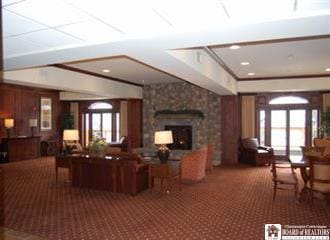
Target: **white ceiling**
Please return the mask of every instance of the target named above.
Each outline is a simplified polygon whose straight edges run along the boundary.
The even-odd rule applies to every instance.
[[[73,68],[90,72],[100,74],[105,76],[112,77],[142,85],[157,83],[167,83],[181,81],[174,77],[145,65],[134,60],[126,57],[117,57],[108,59],[94,60],[75,63],[67,64],[65,65]],[[102,72],[102,70],[110,70],[110,72]]]
[[[196,71],[166,54],[166,50],[180,48],[215,46],[211,48],[224,63],[239,78],[247,78],[327,74],[324,69],[330,67],[329,54],[329,39],[305,40],[244,45],[243,38],[248,42],[273,39],[290,38],[330,34],[330,0],[169,0],[51,0],[2,0],[3,23],[4,63],[6,70],[39,66],[57,63],[67,64],[73,67],[141,84],[178,81],[182,79],[211,88],[218,82],[213,80],[207,83],[210,79],[206,76],[199,75]],[[228,50],[227,45],[238,42],[243,45],[236,51]],[[99,73],[102,68],[112,69],[110,73]],[[241,61],[251,62],[246,66],[240,66]],[[131,58],[112,58],[115,56],[127,56]],[[247,76],[247,72],[254,72],[255,76]],[[314,19],[312,25],[308,19]],[[203,69],[210,69],[207,65]],[[81,62],[70,64],[82,60]]]
[[[330,67],[330,38],[326,38],[324,39],[320,39],[297,41],[279,42],[263,44],[242,45],[240,49],[232,50],[228,47],[213,47],[211,48],[233,73],[239,78],[262,78],[275,77],[298,76],[321,75],[326,74],[325,69]],[[255,76],[249,76],[248,73],[255,73]],[[248,65],[240,65],[244,62],[248,62]]]

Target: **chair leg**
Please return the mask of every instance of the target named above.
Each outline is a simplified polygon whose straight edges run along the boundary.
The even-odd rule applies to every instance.
[[[299,202],[300,201],[299,196],[298,184],[295,184],[294,187],[295,199]]]
[[[58,169],[59,168],[55,167],[56,179],[56,185],[58,182]]]

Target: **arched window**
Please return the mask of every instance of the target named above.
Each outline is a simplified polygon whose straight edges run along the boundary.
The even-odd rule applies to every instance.
[[[119,111],[114,108],[112,104],[105,102],[95,102],[88,106],[87,110],[82,114],[82,125],[83,139],[82,139],[84,146],[87,146],[88,144],[93,138],[98,137],[106,139],[107,142],[118,142],[120,138],[120,115]]]
[[[277,104],[307,104],[308,102],[308,100],[304,98],[295,96],[282,96],[284,97],[278,97],[274,98],[268,102],[272,105]]]
[[[96,102],[98,103],[94,103],[89,106],[88,109],[92,110],[105,109],[111,109],[113,108],[111,104],[103,102]]]

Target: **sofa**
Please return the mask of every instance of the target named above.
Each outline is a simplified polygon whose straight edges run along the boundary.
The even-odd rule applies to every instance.
[[[124,152],[106,156],[106,158],[92,158],[87,155],[69,155],[68,158],[71,163],[72,173],[72,183],[74,187],[90,188],[100,190],[107,190],[112,192],[123,193],[134,195],[148,188],[148,165],[142,162],[138,155]]]
[[[270,165],[271,161],[274,156],[274,153],[273,148],[266,146],[260,146],[257,138],[246,138],[241,140],[240,149],[240,156],[239,158],[242,163],[252,164],[258,166],[268,164],[266,165]]]

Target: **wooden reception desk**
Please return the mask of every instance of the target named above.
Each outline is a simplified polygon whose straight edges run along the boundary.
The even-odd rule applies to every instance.
[[[2,138],[2,152],[7,152],[7,160],[10,162],[24,160],[40,157],[40,136],[33,136],[29,137],[20,137]]]

